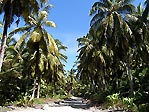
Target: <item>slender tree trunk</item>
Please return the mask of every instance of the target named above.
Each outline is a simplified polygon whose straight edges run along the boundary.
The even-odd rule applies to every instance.
[[[7,36],[7,32],[10,20],[10,8],[11,4],[9,0],[5,6],[5,15],[4,13],[5,19],[4,28],[3,32],[2,41],[0,49],[0,73],[2,69],[2,67],[4,56],[6,46]]]
[[[130,62],[128,58],[126,69],[127,67],[126,71],[129,79],[130,91],[131,96],[133,96],[133,78],[130,66]]]
[[[37,81],[38,85],[37,88],[37,98],[39,98],[40,94],[40,89],[41,79],[41,75],[42,75],[40,70],[39,67],[40,56],[39,47],[39,43],[37,43],[37,48],[36,57],[36,61],[35,74],[37,76],[38,80]]]
[[[35,98],[35,94],[37,91],[37,98],[39,98],[40,85],[39,81],[40,83],[39,79],[41,78],[39,78],[41,74],[39,68],[39,57],[40,59],[39,54],[39,43],[36,43],[35,46],[37,47],[36,52],[36,56],[35,54],[36,60],[35,71],[34,78],[34,82],[33,89],[32,96],[30,100],[34,99]],[[36,83],[38,83],[38,86],[36,86]]]
[[[131,96],[133,96],[133,76],[132,75],[131,70],[132,69],[128,68],[129,79],[130,83],[129,81],[130,85],[130,88]]]
[[[41,82],[41,74],[38,79],[38,83],[37,92],[37,98],[41,97],[40,96],[40,92]]]
[[[107,89],[106,81],[104,76],[103,67],[104,66],[100,66],[100,71],[101,69],[100,74],[101,72],[102,83],[104,87],[104,91],[108,90]]]
[[[7,35],[8,23],[7,18],[4,25],[4,28],[2,40],[0,51],[0,73],[1,71],[3,62],[5,50],[6,47]]]
[[[33,90],[31,99],[30,100],[30,101],[34,99],[35,98],[36,86],[36,78],[35,76],[34,81]]]
[[[41,85],[39,80],[37,90],[37,98],[41,97],[40,96],[40,85]]]

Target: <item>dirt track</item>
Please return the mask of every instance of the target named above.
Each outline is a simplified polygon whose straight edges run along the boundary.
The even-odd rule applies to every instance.
[[[76,97],[72,97],[69,99],[60,101],[53,103],[55,102],[52,102],[38,106],[36,106],[33,108],[29,107],[25,108],[17,107],[12,107],[12,110],[6,112],[109,112],[106,110],[100,110],[95,107],[93,107],[87,102],[83,102],[85,101],[81,98]]]

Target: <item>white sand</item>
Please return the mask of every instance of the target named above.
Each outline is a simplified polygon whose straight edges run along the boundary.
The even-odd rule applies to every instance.
[[[93,108],[87,109],[81,109],[73,108],[69,106],[54,107],[51,107],[47,106],[49,107],[45,107],[42,109],[38,109],[27,107],[29,108],[18,108],[14,110],[10,111],[7,112],[106,112],[108,111],[104,111]]]

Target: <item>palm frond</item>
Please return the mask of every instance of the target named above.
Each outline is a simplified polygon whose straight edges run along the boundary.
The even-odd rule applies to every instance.
[[[141,4],[141,2],[137,7],[137,13],[140,17],[143,13],[143,8]]]
[[[0,27],[4,26],[3,25],[3,24],[0,20]]]
[[[42,32],[40,28],[35,28],[30,34],[30,40],[33,42],[40,42],[43,35],[42,36]]]
[[[100,14],[96,14],[92,19],[90,23],[90,26],[97,25],[96,23],[100,23],[101,19],[102,21],[103,16]]]
[[[16,49],[19,45],[20,47],[20,45],[24,40],[25,42],[25,39],[29,34],[31,32],[27,32],[23,35],[21,35],[23,36],[19,39],[14,48]]]
[[[51,52],[55,54],[59,53],[58,48],[54,40],[50,34],[48,34],[49,49],[50,51]]]
[[[63,50],[66,51],[67,47],[62,44],[62,42],[57,39],[54,39],[56,44],[57,44],[59,50]]]
[[[23,27],[14,29],[14,30],[9,33],[10,38],[11,37],[15,34],[18,33],[23,33],[30,30],[32,26],[25,26]]]
[[[30,15],[28,18],[28,22],[32,25],[37,25],[37,22],[35,18],[34,17]]]
[[[55,28],[56,26],[56,24],[52,21],[46,21],[44,22],[46,26],[49,26]]]
[[[59,59],[65,62],[67,62],[67,58],[69,57],[65,56],[67,55],[61,54],[57,57],[61,58]]]
[[[51,4],[46,5],[43,9],[43,11],[47,11],[49,13],[50,8],[51,8],[55,7]]]
[[[99,2],[95,2],[92,7],[89,14],[91,15],[95,14],[98,9],[98,6]]]
[[[149,12],[149,0],[146,0],[145,2],[146,6],[143,12],[142,17],[143,21],[146,23],[148,18]]]
[[[135,16],[130,14],[126,14],[126,15],[124,19],[128,21],[135,21],[135,22],[139,19]]]
[[[124,28],[122,28],[126,31],[124,32],[129,34],[129,37],[132,37],[132,33],[133,34],[131,29],[126,22],[123,22],[123,24]]]

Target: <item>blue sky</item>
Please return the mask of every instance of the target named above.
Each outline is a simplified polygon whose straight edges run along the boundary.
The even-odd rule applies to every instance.
[[[92,5],[95,1],[95,0],[57,0],[51,0],[51,2],[49,2],[55,6],[53,7],[55,8],[51,9],[51,12],[49,16],[49,19],[53,20],[57,25],[57,28],[53,29],[50,29],[50,33],[52,34],[54,38],[58,38],[64,45],[68,47],[67,51],[65,52],[64,52],[68,57],[66,65],[66,70],[70,70],[72,67],[74,63],[74,62],[77,58],[76,59],[77,54],[78,44],[76,40],[77,40],[77,38],[84,36],[88,32],[89,26],[90,21],[91,17],[89,17],[89,11]]]
[[[49,31],[53,36],[55,38],[59,39],[64,45],[68,47],[67,51],[65,52],[64,52],[68,57],[68,58],[65,69],[69,71],[72,67],[76,59],[78,46],[77,39],[78,38],[83,36],[86,35],[89,29],[89,25],[91,17],[89,15],[89,11],[91,8],[91,7],[96,0],[50,0],[50,3],[54,5],[54,9],[53,7],[50,12],[49,19],[54,21],[57,25],[57,28],[51,29]],[[133,3],[133,4],[138,5],[139,3],[145,1],[139,0],[134,0]]]

